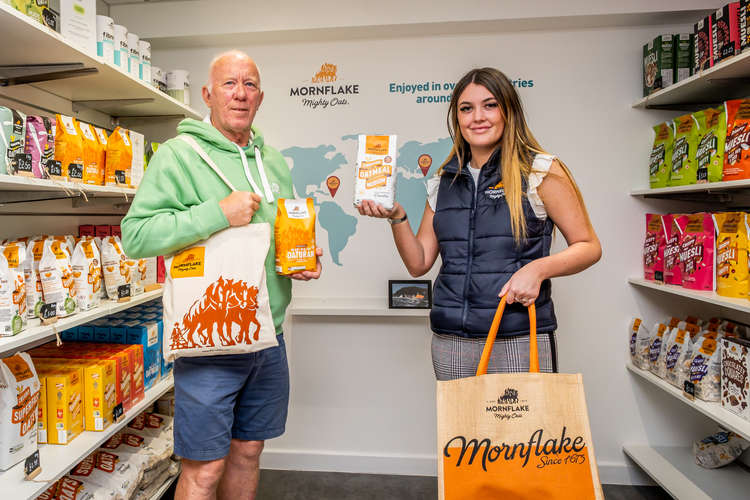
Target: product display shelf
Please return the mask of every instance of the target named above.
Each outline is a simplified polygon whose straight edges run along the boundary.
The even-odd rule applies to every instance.
[[[680,286],[664,284],[659,282],[651,281],[641,278],[629,278],[628,281],[632,285],[656,290],[665,293],[684,297],[724,307],[730,309],[743,312],[750,312],[750,300],[726,297],[717,294],[717,293],[709,291],[692,290]]]
[[[178,478],[180,474],[176,474],[176,475],[169,478],[164,483],[156,492],[151,498],[150,500],[160,500]]]
[[[673,194],[698,193],[708,194],[735,190],[750,189],[750,180],[738,180],[734,181],[728,181],[677,186],[661,188],[651,188],[631,190],[630,195],[638,197],[659,196],[665,197]]]
[[[750,52],[747,52],[734,56],[688,78],[656,92],[635,102],[632,106],[636,108],[649,108],[682,105],[688,105],[683,108],[674,109],[697,109],[701,106],[708,107],[724,100],[739,97],[743,97],[749,93],[746,85],[747,79],[750,75]]]
[[[323,299],[295,297],[289,307],[290,314],[294,316],[348,316],[371,317],[387,316],[394,317],[429,317],[430,309],[394,309],[388,308],[388,301],[387,297],[362,298],[358,299],[348,298],[329,298]]]
[[[81,63],[83,67],[96,69],[97,73],[33,83],[37,87],[77,104],[117,117],[162,117],[169,116],[202,119],[198,112],[148,84],[132,77],[118,67],[106,62],[95,54],[86,53],[70,43],[59,34],[35,21],[0,1],[0,46],[4,47],[0,53],[0,66],[25,66]]]
[[[91,185],[25,177],[0,174],[0,192],[5,191],[18,191],[33,192],[37,191],[54,192],[64,192],[68,190],[75,194],[84,193],[89,197],[125,198],[132,199],[136,192],[135,188],[108,186]]]
[[[0,473],[0,489],[6,499],[33,499],[40,494],[54,482],[65,474],[84,458],[94,451],[104,442],[123,428],[131,420],[173,387],[173,378],[171,376],[159,381],[146,391],[144,399],[130,410],[120,422],[111,425],[105,431],[99,432],[84,431],[67,445],[39,445],[41,471],[34,481],[25,481],[24,476],[24,462],[20,463],[8,470]]]
[[[630,371],[674,397],[692,408],[709,417],[724,428],[734,432],[746,439],[750,440],[750,421],[746,420],[735,414],[723,408],[720,403],[705,402],[698,399],[691,400],[684,396],[682,391],[649,371],[643,370],[628,362],[627,367]]]
[[[750,486],[750,475],[738,465],[733,464],[717,469],[705,469],[696,464],[691,448],[685,447],[652,447],[644,445],[625,445],[623,449],[629,457],[674,498],[678,499],[705,500],[717,499],[726,500],[736,500],[747,499]]]
[[[34,346],[55,338],[55,332],[61,332],[67,329],[122,311],[139,304],[162,297],[163,290],[159,289],[138,295],[125,302],[120,302],[109,300],[103,302],[100,306],[88,311],[76,313],[68,317],[59,319],[52,325],[41,325],[38,319],[30,320],[27,328],[15,336],[11,337],[0,337],[0,357],[6,357],[28,346]]]

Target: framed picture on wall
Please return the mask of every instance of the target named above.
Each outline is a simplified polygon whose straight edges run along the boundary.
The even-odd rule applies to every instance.
[[[388,290],[389,298],[389,308],[398,309],[430,309],[432,306],[432,292],[430,280],[389,280]]]

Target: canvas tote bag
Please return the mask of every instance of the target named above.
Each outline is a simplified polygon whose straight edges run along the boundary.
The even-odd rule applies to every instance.
[[[475,377],[437,382],[439,499],[443,500],[472,499],[603,499],[590,431],[581,375],[539,373],[536,331],[536,317],[534,305],[529,308],[530,326],[530,373],[486,374],[487,366],[505,305],[504,296],[496,312]]]
[[[254,352],[278,345],[266,284],[265,263],[270,244],[271,228],[267,222],[223,229],[207,239],[165,258],[166,275],[163,298],[165,331],[163,349],[165,360],[171,361],[179,357],[208,356]],[[232,191],[238,191],[192,137],[180,134],[179,138],[189,144]],[[258,189],[250,177],[251,185]]]

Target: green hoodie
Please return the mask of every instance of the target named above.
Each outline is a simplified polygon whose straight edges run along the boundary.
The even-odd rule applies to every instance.
[[[229,188],[194,151],[188,144],[176,137],[161,145],[150,162],[130,208],[121,225],[124,251],[130,258],[140,258],[171,254],[207,238],[216,232],[230,226],[218,202],[231,193]],[[255,146],[260,149],[266,174],[275,198],[274,203],[268,203],[262,193],[258,193],[262,198],[259,209],[253,216],[251,223],[267,222],[272,226],[270,247],[265,263],[270,304],[277,334],[281,332],[286,309],[291,299],[291,280],[275,273],[275,245],[273,228],[277,211],[277,198],[294,198],[290,171],[280,152],[264,144],[263,135],[254,126],[252,144],[245,150],[251,174],[257,186],[262,186],[255,159]],[[246,178],[236,145],[210,124],[192,119],[185,119],[177,126],[178,133],[191,135],[213,160],[233,185],[240,191],[253,191]]]

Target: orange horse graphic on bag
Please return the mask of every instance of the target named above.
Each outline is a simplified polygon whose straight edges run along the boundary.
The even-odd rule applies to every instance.
[[[215,347],[218,339],[218,344],[225,347],[239,344],[252,344],[253,340],[257,340],[261,326],[256,317],[258,305],[258,286],[249,286],[247,282],[241,280],[225,279],[221,276],[218,280],[210,284],[201,297],[192,304],[180,322],[175,322],[171,336],[171,346],[172,350],[206,347]],[[239,327],[236,339],[232,335],[234,324]],[[254,325],[255,329],[251,337],[251,329]]]

